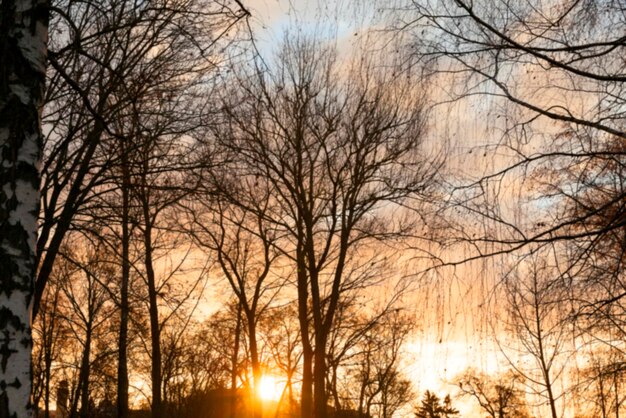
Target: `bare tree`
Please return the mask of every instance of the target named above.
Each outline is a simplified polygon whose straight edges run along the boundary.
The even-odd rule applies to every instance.
[[[614,222],[621,222],[624,186],[623,141],[614,136],[603,148],[605,154],[597,156],[581,165],[577,164],[560,173],[563,182],[577,184],[576,196],[570,199],[563,211],[572,219],[583,219],[572,223],[571,232],[576,234],[596,229],[605,229],[601,237],[593,235],[578,238],[568,243],[566,250],[567,269],[564,271],[565,281],[570,292],[572,303],[571,319],[580,333],[586,334],[588,341],[592,340],[592,345],[600,343],[623,351],[622,341],[626,328],[623,319],[626,306],[623,297],[626,291],[623,275],[623,265],[626,253],[624,228],[614,228]]]
[[[341,72],[334,51],[315,45],[311,40],[286,42],[274,68],[263,69],[259,66],[250,74],[240,74],[236,81],[237,87],[224,91],[224,119],[216,128],[215,136],[232,157],[232,164],[225,165],[225,172],[237,176],[239,180],[220,179],[222,191],[229,192],[240,186],[271,191],[276,210],[264,216],[278,231],[279,240],[275,243],[296,268],[299,316],[303,349],[303,377],[301,403],[303,417],[326,417],[326,349],[338,304],[344,291],[365,285],[358,273],[383,254],[365,257],[367,247],[378,240],[397,239],[409,232],[413,224],[399,215],[392,222],[390,215],[409,199],[418,200],[434,188],[441,159],[423,152],[424,113],[416,83],[376,68],[369,59],[356,60],[347,72]],[[252,203],[231,192],[233,203],[254,211]]]
[[[264,344],[269,352],[276,368],[282,371],[286,377],[285,387],[279,401],[279,409],[282,405],[286,394],[287,398],[287,412],[290,414],[298,413],[295,410],[296,404],[294,393],[294,388],[300,368],[302,357],[302,351],[300,341],[297,307],[292,302],[285,306],[276,306],[269,309],[267,313],[263,316],[259,325]]]
[[[403,346],[414,327],[412,319],[408,317],[399,309],[385,310],[374,322],[374,326],[368,329],[364,339],[358,345],[359,354],[356,360],[356,367],[353,373],[355,382],[347,382],[346,387],[354,386],[358,388],[357,403],[357,409],[360,417],[378,416],[385,418],[391,418],[398,409],[413,400],[413,392],[410,380],[402,373],[400,363],[403,352]]]
[[[78,367],[78,377],[77,382],[70,397],[69,416],[73,418],[78,416],[85,418],[90,415],[90,402],[91,398],[90,379],[92,360],[94,350],[93,346],[100,328],[107,322],[112,310],[108,288],[118,272],[115,264],[106,258],[111,255],[101,244],[95,248],[85,244],[86,249],[82,255],[77,251],[71,250],[63,251],[62,257],[73,267],[71,273],[65,276],[64,281],[59,284],[64,296],[67,306],[65,310],[69,313],[67,320],[71,329],[81,345],[80,361]]]
[[[595,416],[604,418],[613,417],[618,417],[624,412],[626,399],[623,395],[622,388],[625,382],[626,370],[623,357],[623,353],[613,347],[605,345],[600,342],[596,342],[589,351],[587,364],[583,368],[579,369],[573,377],[576,381],[576,385],[572,389],[573,394],[579,399],[579,416]]]
[[[489,376],[474,370],[468,369],[457,380],[457,384],[459,388],[464,395],[469,396],[476,400],[481,408],[492,418],[525,418],[529,417],[527,410],[524,391],[520,389],[520,377],[513,373],[507,373],[497,376]]]
[[[106,373],[97,363],[110,362],[115,348],[109,344],[113,334],[111,318],[117,307],[113,297],[113,284],[119,271],[119,265],[113,254],[107,248],[105,244],[97,240],[90,242],[79,234],[72,234],[75,246],[62,248],[50,278],[50,284],[44,293],[42,300],[42,308],[35,323],[37,330],[43,328],[34,353],[42,353],[41,376],[35,376],[35,381],[43,384],[43,397],[38,396],[37,403],[43,402],[44,415],[49,413],[49,405],[55,398],[55,389],[64,383],[67,387],[66,403],[63,407],[68,416],[90,416],[93,412],[93,401],[99,399],[103,392],[102,388]]]
[[[44,418],[50,418],[50,405],[53,395],[52,389],[53,371],[53,363],[59,362],[62,347],[67,340],[67,328],[61,319],[63,315],[62,308],[59,303],[62,296],[61,288],[55,284],[62,280],[56,280],[55,275],[67,274],[67,271],[63,271],[63,262],[55,268],[51,277],[51,283],[43,297],[41,313],[33,322],[33,338],[35,342],[33,349],[33,404],[37,414],[42,413],[42,402]]]
[[[198,204],[192,205],[189,216],[192,220],[191,230],[195,239],[200,246],[214,253],[221,272],[224,276],[236,298],[245,319],[253,378],[253,385],[251,393],[254,415],[261,416],[262,411],[257,392],[261,382],[262,374],[259,352],[259,338],[257,334],[257,327],[269,305],[280,288],[281,283],[280,270],[277,266],[277,259],[281,253],[275,247],[275,233],[273,224],[265,222],[266,215],[270,210],[271,198],[269,192],[256,189],[248,201],[256,203],[254,211],[248,211],[237,206],[226,203],[206,201],[198,202],[200,195],[194,194],[193,198]]]
[[[201,399],[215,389],[227,388],[230,378],[229,356],[219,350],[224,347],[225,337],[232,338],[230,324],[226,324],[220,320],[214,322],[210,320],[205,324],[194,323],[192,319],[187,325],[172,327],[162,333],[163,365],[163,400],[166,405],[168,414],[184,417],[194,417],[206,410],[206,399]],[[184,334],[179,333],[181,328],[187,329]]]
[[[347,410],[354,410],[360,417],[375,416],[391,416],[399,408],[412,400],[413,396],[411,384],[399,369],[405,342],[414,328],[412,319],[404,315],[404,309],[397,307],[400,294],[394,294],[382,307],[374,308],[365,301],[371,302],[369,294],[376,291],[372,288],[366,288],[361,295],[351,295],[344,297],[339,307],[333,328],[329,337],[327,352],[327,387],[336,413]]]
[[[571,350],[567,344],[572,336],[570,327],[562,310],[567,298],[559,284],[558,270],[548,263],[549,254],[541,253],[530,256],[526,261],[519,264],[511,275],[505,278],[504,283],[507,315],[505,321],[506,331],[513,335],[513,347],[500,346],[511,367],[523,380],[528,388],[543,399],[543,403],[547,404],[552,418],[557,418],[562,415],[557,404],[564,396],[563,380]],[[526,357],[526,361],[518,361]]]

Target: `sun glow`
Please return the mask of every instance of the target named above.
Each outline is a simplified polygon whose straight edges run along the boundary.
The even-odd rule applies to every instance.
[[[282,385],[279,384],[274,376],[268,375],[262,376],[258,390],[258,395],[262,400],[267,401],[276,401],[280,398],[282,390]]]

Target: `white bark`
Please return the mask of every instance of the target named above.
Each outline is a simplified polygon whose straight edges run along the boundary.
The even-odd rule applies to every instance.
[[[35,249],[39,196],[38,166],[41,140],[40,113],[44,86],[47,34],[47,2],[39,0],[3,0],[0,7],[0,121],[0,418],[11,417],[19,418],[32,416],[31,393],[31,352],[32,346],[30,312],[36,268],[35,261]]]

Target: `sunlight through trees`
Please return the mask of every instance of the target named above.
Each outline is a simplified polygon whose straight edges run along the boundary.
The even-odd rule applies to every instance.
[[[370,2],[219,0],[2,0],[0,7],[0,418],[138,418],[449,418],[458,416],[504,418],[609,418],[626,414],[626,288],[625,99],[626,7],[619,0],[377,0]]]

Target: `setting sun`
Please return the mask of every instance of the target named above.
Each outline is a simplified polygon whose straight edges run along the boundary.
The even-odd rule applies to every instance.
[[[265,401],[278,401],[281,395],[282,389],[281,385],[277,382],[275,377],[270,375],[264,375],[261,380],[258,390],[258,394],[261,399]]]

